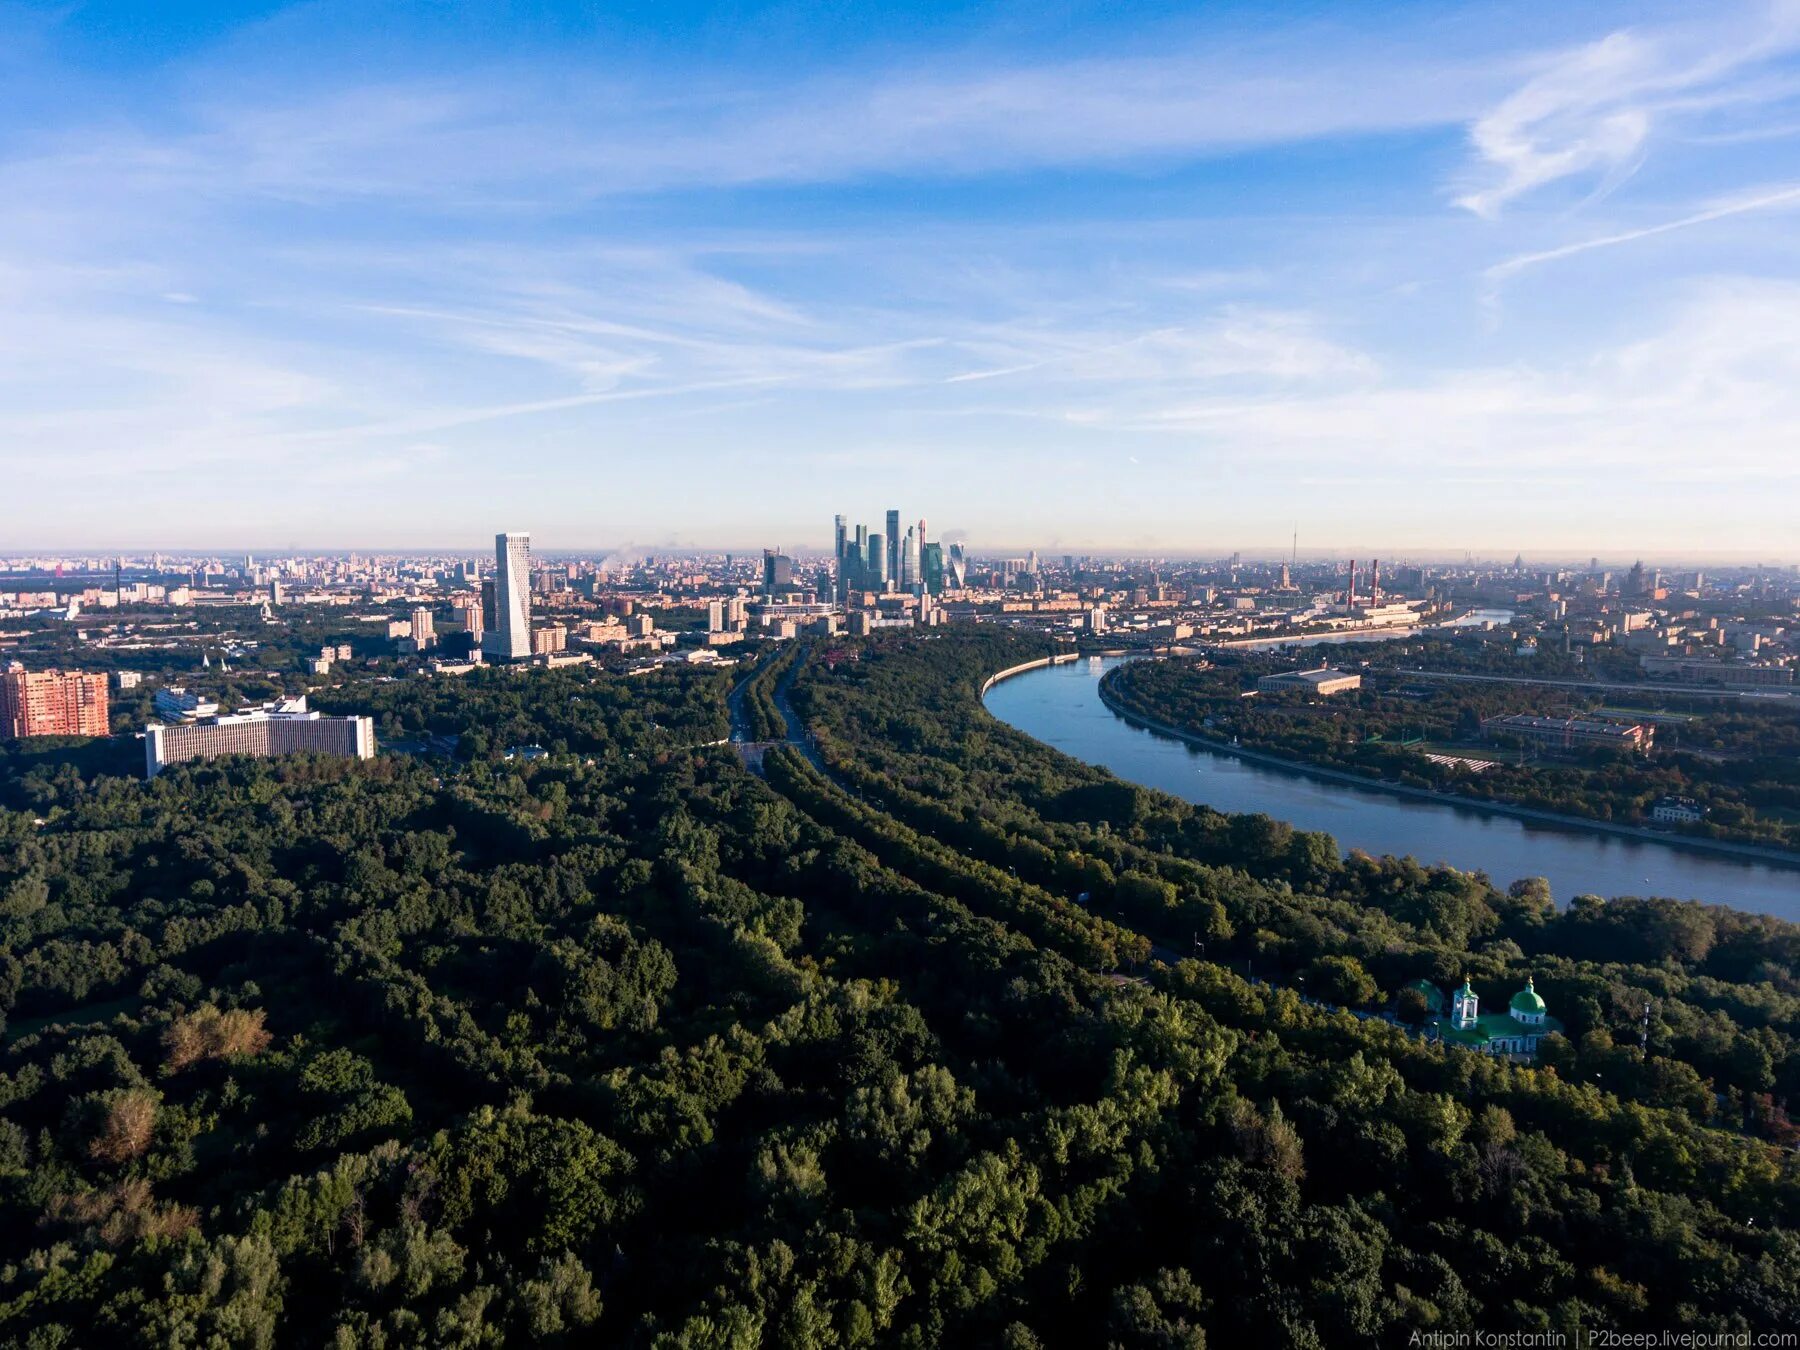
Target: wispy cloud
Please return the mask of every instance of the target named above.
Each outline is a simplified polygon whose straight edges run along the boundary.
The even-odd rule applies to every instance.
[[[1744,78],[1747,70],[1793,50],[1800,41],[1800,3],[1779,0],[1746,22],[1728,13],[1722,23],[1708,28],[1692,24],[1656,31],[1621,30],[1557,56],[1472,124],[1470,140],[1477,162],[1468,175],[1473,183],[1457,197],[1457,204],[1483,217],[1496,217],[1510,202],[1548,184],[1577,175],[1595,176],[1604,188],[1633,172],[1660,121],[1692,118],[1727,105],[1759,102],[1792,95],[1792,82],[1769,82],[1756,98]]]
[[[972,383],[1052,370],[1060,380],[1084,383],[1196,382],[1245,378],[1284,382],[1373,374],[1378,366],[1368,354],[1345,347],[1324,335],[1313,315],[1233,305],[1223,307],[1200,322],[1124,334],[1103,330],[1078,331],[980,327],[958,338],[956,345],[1004,363],[947,376],[946,384]]]
[[[1517,255],[1489,267],[1485,273],[1490,279],[1500,280],[1534,266],[1598,249],[1613,247],[1739,215],[1800,205],[1800,184],[1741,196],[1670,221],[1587,239],[1550,249]]]
[[[0,173],[0,183],[50,205],[59,195],[72,206],[99,190],[247,196],[304,204],[403,198],[455,209],[515,210],[680,188],[847,181],[894,175],[970,176],[1053,166],[1116,165],[1232,153],[1251,147],[1451,125],[1500,92],[1503,71],[1487,60],[1423,52],[1302,28],[1286,42],[1191,42],[1158,56],[1044,60],[944,59],[871,65],[851,73],[801,70],[754,82],[679,72],[623,74],[544,62],[526,72],[501,63],[444,78],[398,75],[380,83],[253,87],[186,103],[172,124],[74,125],[34,137]],[[1367,78],[1375,60],[1387,67],[1381,80]]]
[[[1258,491],[1280,504],[1329,480],[1381,486],[1353,508],[1372,530],[1403,527],[1431,491],[1555,478],[1586,503],[1618,481],[1668,485],[1696,464],[1774,484],[1745,509],[1783,539],[1793,512],[1793,261],[1765,239],[1701,257],[1710,220],[1800,206],[1800,166],[1788,141],[1750,137],[1794,115],[1793,4],[1691,10],[1683,27],[1620,28],[1615,0],[1600,14],[1525,0],[1532,24],[1475,3],[1441,23],[1364,11],[1247,34],[1207,11],[1150,34],[1109,13],[1078,41],[874,43],[847,58],[672,67],[638,51],[572,52],[557,46],[302,62],[256,26],[194,60],[84,73],[105,98],[51,97],[55,21],[1,55],[38,89],[30,110],[0,109],[0,468],[32,484],[44,508],[13,527],[68,538],[70,522],[138,520],[145,499],[167,507],[169,535],[306,518],[345,541],[403,518],[438,542],[505,510],[590,531],[705,533],[863,489],[930,495],[932,516],[977,527],[1004,511],[1078,515],[1102,531],[1192,529]],[[1489,325],[1467,283],[1617,246],[1578,307],[1527,297]],[[1457,193],[1484,223],[1445,205],[1443,160],[1470,125],[1475,149]],[[1605,227],[1550,189],[1620,184]],[[1670,532],[1705,530],[1685,492],[1647,512]],[[1680,235],[1642,266],[1630,241]],[[1351,510],[1345,490],[1318,488],[1322,513]],[[1472,520],[1500,510],[1490,493],[1459,502]],[[411,510],[397,513],[384,487],[403,482]]]
[[[1790,453],[1800,427],[1800,284],[1722,280],[1697,288],[1664,316],[1653,334],[1560,364],[1530,363],[1452,369],[1428,377],[1401,376],[1344,387],[1247,396],[1206,396],[1166,403],[1119,401],[1107,410],[1088,405],[1086,422],[1101,431],[1142,430],[1187,438],[1221,453],[1253,452],[1264,461],[1301,464],[1355,462],[1365,482],[1394,484],[1464,470],[1555,471],[1571,482],[1627,472],[1634,492],[1710,476],[1715,484],[1765,474],[1774,500],[1800,510],[1800,461]]]

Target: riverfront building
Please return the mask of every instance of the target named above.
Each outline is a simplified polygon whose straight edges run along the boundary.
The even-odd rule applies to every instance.
[[[1322,697],[1361,688],[1361,676],[1325,667],[1319,669],[1279,673],[1259,678],[1257,686],[1260,692],[1278,692],[1298,690]]]
[[[1699,823],[1705,819],[1706,809],[1693,798],[1683,796],[1667,795],[1658,799],[1652,809],[1652,822],[1659,824],[1687,825]]]

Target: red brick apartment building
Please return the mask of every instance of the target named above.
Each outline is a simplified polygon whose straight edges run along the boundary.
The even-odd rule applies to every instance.
[[[30,672],[20,669],[0,671],[0,739],[45,736],[105,736],[110,734],[107,678],[101,674],[52,671]]]

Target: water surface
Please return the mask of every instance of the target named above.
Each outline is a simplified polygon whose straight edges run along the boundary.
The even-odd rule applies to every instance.
[[[1100,676],[1121,660],[1095,657],[1026,673],[993,686],[984,701],[994,716],[1074,757],[1106,768],[1120,777],[1226,812],[1261,812],[1305,830],[1330,832],[1341,846],[1486,872],[1501,887],[1522,876],[1545,876],[1561,904],[1576,894],[1655,895],[1701,900],[1800,921],[1800,870],[1687,851],[1659,843],[1533,823],[1451,804],[1411,799],[1375,790],[1315,779],[1212,752],[1129,724],[1107,709],[1097,696]]]

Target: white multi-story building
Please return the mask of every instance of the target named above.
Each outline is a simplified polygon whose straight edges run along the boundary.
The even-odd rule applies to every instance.
[[[499,660],[527,660],[532,654],[530,631],[530,545],[528,532],[508,532],[496,535],[496,573],[494,583],[494,627],[483,634],[482,649],[485,654]]]
[[[198,718],[217,714],[219,710],[218,702],[197,695],[180,686],[171,686],[157,690],[153,702],[155,713],[166,719],[174,721],[192,721]]]
[[[261,757],[298,753],[337,755],[367,760],[376,753],[372,718],[364,716],[328,717],[307,709],[305,697],[279,701],[238,713],[173,725],[149,724],[144,732],[146,777],[151,779],[171,764],[234,755]]]
[[[1690,798],[1677,796],[1664,796],[1655,803],[1652,812],[1652,820],[1659,824],[1696,824],[1705,819],[1706,811],[1698,802]]]

